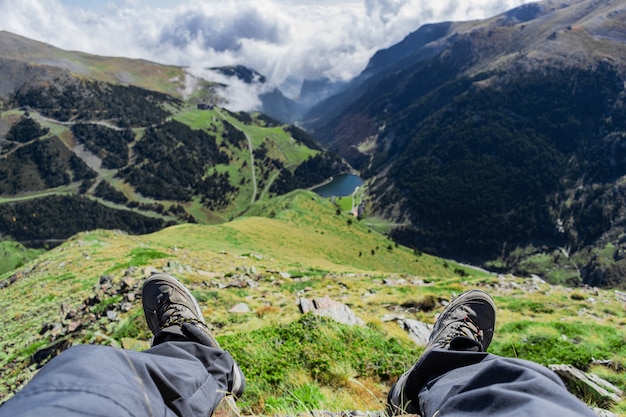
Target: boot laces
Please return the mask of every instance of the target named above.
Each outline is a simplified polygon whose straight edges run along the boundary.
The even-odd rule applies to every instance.
[[[437,342],[440,347],[447,347],[455,337],[467,337],[482,344],[483,332],[468,316],[451,324],[447,329],[445,337]]]
[[[160,319],[160,330],[175,325],[183,326],[181,324],[188,323],[202,326],[208,329],[208,326],[201,320],[190,316],[188,307],[175,303],[171,303],[169,299],[168,300],[160,304],[157,311],[157,315]],[[161,320],[164,318],[165,316],[165,320]]]

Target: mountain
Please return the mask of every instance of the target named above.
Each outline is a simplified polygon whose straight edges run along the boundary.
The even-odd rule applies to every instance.
[[[181,67],[163,65],[143,60],[97,56],[79,52],[67,51],[5,31],[0,31],[0,66],[2,73],[0,80],[0,99],[7,100],[9,95],[28,82],[51,82],[57,77],[64,77],[67,73],[97,81],[115,84],[133,85],[142,88],[167,94],[181,99],[188,85],[198,82]]]
[[[53,246],[81,231],[112,227],[133,233],[149,233],[180,222],[216,223],[244,213],[253,202],[288,192],[298,187],[309,188],[351,168],[338,157],[326,151],[311,137],[297,127],[283,124],[264,114],[233,113],[211,103],[219,102],[210,83],[192,82],[196,89],[186,89],[190,76],[181,68],[125,59],[98,57],[61,50],[2,31],[0,35],[0,159],[0,230],[9,237],[29,246]]]
[[[490,352],[533,360],[543,364],[567,363],[626,388],[626,353],[623,332],[625,295],[620,291],[552,286],[539,279],[497,275],[404,246],[371,228],[367,218],[360,221],[330,200],[303,189],[349,168],[339,157],[325,151],[310,134],[261,114],[231,113],[219,107],[209,84],[181,92],[179,78],[160,77],[159,65],[141,62],[153,69],[129,83],[116,79],[117,67],[130,61],[80,55],[79,63],[99,61],[97,72],[80,74],[71,69],[30,60],[27,55],[3,58],[2,96],[0,102],[0,230],[4,236],[55,247],[41,254],[7,241],[0,245],[5,257],[0,274],[0,402],[8,398],[53,357],[74,344],[87,343],[142,350],[148,347],[150,335],[141,308],[141,284],[152,271],[163,271],[179,277],[192,290],[221,345],[232,353],[247,376],[248,388],[240,404],[245,414],[290,415],[322,409],[381,411],[390,385],[423,351],[405,332],[403,323],[410,318],[431,324],[446,304],[463,290],[480,287],[493,294],[498,306],[498,328]],[[352,327],[299,311],[299,301],[328,297],[345,304],[367,324]],[[62,54],[72,63],[75,54],[19,39],[23,48],[32,47],[32,56]],[[625,402],[594,399],[572,387],[572,391],[588,402],[624,414]],[[0,50],[11,50],[3,44],[14,37],[1,33]]]
[[[193,291],[221,346],[230,351],[247,376],[247,390],[239,404],[244,415],[290,415],[313,410],[360,410],[380,413],[391,384],[424,350],[408,336],[402,324],[405,318],[433,324],[436,316],[453,297],[467,288],[482,288],[494,296],[498,309],[498,324],[490,351],[496,354],[533,360],[543,364],[568,363],[625,388],[626,345],[621,327],[626,317],[623,292],[586,288],[574,289],[549,285],[539,279],[494,275],[402,247],[345,214],[337,214],[335,204],[308,191],[297,191],[252,205],[247,215],[219,225],[179,224],[148,235],[130,236],[118,231],[82,232],[14,272],[0,275],[0,325],[4,331],[0,343],[0,402],[9,397],[47,361],[73,344],[90,343],[140,350],[148,348],[150,333],[144,320],[140,297],[142,281],[152,270],[165,271],[178,277]],[[299,311],[298,300],[327,298],[343,303],[367,324],[353,327]],[[623,416],[626,403],[595,399],[571,389],[591,404],[604,406]]]
[[[265,114],[284,123],[293,123],[301,119],[305,111],[305,107],[299,103],[286,97],[278,88],[272,88],[267,91],[266,82],[266,77],[254,70],[241,65],[236,66],[216,67],[210,69],[221,74],[241,81],[253,87],[257,87],[262,92],[258,95],[261,102],[261,111]]]
[[[398,44],[375,55],[362,75],[341,93],[319,104],[307,114],[305,125],[311,133],[361,171],[370,185],[370,210],[396,222],[393,238],[426,252],[520,273],[537,273],[555,282],[626,287],[623,234],[626,230],[626,203],[623,178],[626,174],[626,156],[623,145],[625,134],[626,27],[624,2],[615,1],[568,0],[531,3],[486,20],[466,22],[448,22],[424,26]]]

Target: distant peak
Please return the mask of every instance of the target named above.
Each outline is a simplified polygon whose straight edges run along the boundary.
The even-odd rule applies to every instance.
[[[259,83],[264,84],[266,81],[266,77],[254,70],[250,68],[240,65],[236,65],[234,66],[214,67],[209,69],[219,72],[224,75],[231,77],[235,77],[240,80],[245,82],[247,84]]]

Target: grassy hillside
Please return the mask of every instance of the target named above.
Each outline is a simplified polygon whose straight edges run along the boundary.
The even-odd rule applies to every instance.
[[[149,91],[85,82],[65,90],[34,89],[21,98],[30,108],[14,108],[0,114],[0,157],[3,161],[0,171],[0,225],[5,233],[18,241],[38,246],[64,239],[78,231],[100,228],[118,228],[133,233],[151,232],[176,223],[214,224],[234,218],[245,212],[253,202],[266,200],[278,192],[273,186],[277,179],[281,179],[280,193],[310,186],[349,168],[334,156],[320,150],[296,127],[283,125],[263,115],[236,114],[217,107],[201,110],[192,105]],[[72,213],[72,222],[59,223],[54,220],[67,213],[54,196],[65,196],[63,201],[71,201],[70,207],[85,207]],[[328,160],[332,163],[317,171],[319,178],[308,173],[311,167]],[[89,94],[92,90],[98,98],[94,100]],[[297,170],[305,164],[307,169]]]
[[[445,302],[467,288],[482,288],[493,294],[500,311],[492,352],[532,359],[544,363],[570,363],[603,376],[625,388],[626,382],[623,373],[592,364],[592,360],[610,360],[615,370],[626,365],[625,335],[619,330],[626,322],[623,304],[613,291],[555,288],[537,280],[497,276],[400,247],[346,214],[338,214],[334,205],[310,192],[299,191],[253,205],[244,217],[218,225],[177,225],[149,235],[129,236],[117,231],[98,231],[82,233],[11,274],[0,276],[6,286],[0,286],[0,326],[5,330],[0,345],[0,399],[8,397],[51,356],[74,343],[96,343],[138,349],[146,349],[149,332],[145,324],[138,294],[143,279],[152,269],[172,273],[188,285],[196,295],[221,344],[232,352],[248,376],[249,388],[241,402],[244,412],[269,414],[318,409],[340,410],[345,409],[380,410],[390,383],[415,361],[422,349],[414,345],[395,322],[383,318],[391,313],[432,323]],[[296,302],[299,297],[327,297],[346,303],[367,325],[362,328],[352,328],[320,318],[300,315]],[[250,313],[228,312],[240,302],[249,306]],[[626,411],[624,403],[613,407],[617,413]]]
[[[234,218],[245,212],[252,203],[299,188],[308,188],[350,168],[341,159],[324,151],[315,140],[296,127],[283,124],[263,114],[232,113],[213,104],[220,101],[210,83],[195,78],[179,67],[167,66],[140,60],[96,56],[63,50],[0,30],[1,60],[5,68],[0,94],[0,200],[0,229],[9,237],[30,246],[49,247],[77,232],[97,228],[118,228],[133,234],[151,232],[176,223],[216,224]],[[55,219],[69,213],[72,221],[61,223]],[[72,209],[64,213],[59,195]]]
[[[0,274],[5,274],[23,266],[30,261],[42,253],[42,251],[33,249],[26,248],[22,245],[16,242],[10,241],[0,241]]]

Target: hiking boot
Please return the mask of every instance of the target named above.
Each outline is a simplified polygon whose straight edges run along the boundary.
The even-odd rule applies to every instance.
[[[490,344],[493,336],[496,312],[493,300],[486,292],[479,290],[471,290],[461,294],[448,304],[437,320],[430,336],[426,351],[436,347],[453,350],[476,350],[485,352]]]
[[[145,280],[142,293],[142,302],[147,323],[154,336],[162,330],[177,325],[182,327],[183,323],[189,323],[198,326],[208,338],[211,347],[220,348],[218,343],[211,334],[203,316],[202,311],[195,298],[186,287],[175,278],[167,274],[154,274]]]
[[[164,331],[181,336],[181,340],[191,340],[214,348],[221,349],[217,340],[213,337],[203,316],[202,311],[196,299],[186,287],[175,278],[167,274],[162,273],[151,276],[145,280],[142,292],[143,307],[147,323],[154,336]],[[239,367],[235,362],[233,372],[233,380],[229,392],[237,397],[243,394],[245,377]]]
[[[485,292],[478,290],[471,290],[463,293],[449,303],[437,319],[425,350],[424,355],[436,347],[448,350],[461,351],[485,352],[491,342],[495,325],[495,306],[491,297]],[[414,366],[400,377],[389,392],[386,412],[387,416],[397,416],[403,414],[419,414],[418,395],[421,388],[435,369],[437,376],[459,365],[457,361],[448,362],[440,356],[425,362],[423,355]]]

